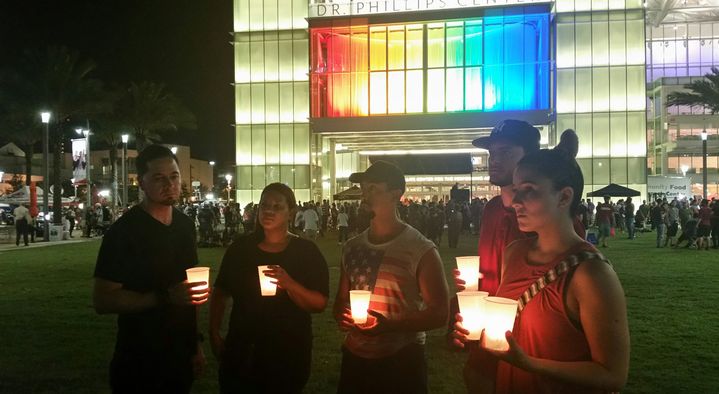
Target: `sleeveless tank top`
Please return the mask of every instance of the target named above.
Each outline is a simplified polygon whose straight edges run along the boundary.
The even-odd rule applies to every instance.
[[[574,271],[571,270],[547,286],[528,303],[516,321],[512,332],[519,345],[529,356],[560,361],[591,361],[591,355],[589,346],[583,331],[569,319],[565,305],[565,294]],[[561,261],[572,254],[583,251],[598,252],[590,243],[581,243],[553,261],[542,265],[528,264],[527,255],[534,239],[523,239],[514,242],[516,259],[506,267],[502,282],[497,292],[498,296],[513,299],[519,299],[522,293],[539,278]],[[551,393],[555,394],[568,393],[576,394],[587,393],[605,393],[601,390],[583,387],[537,374],[528,372],[500,360],[497,371],[496,393]]]

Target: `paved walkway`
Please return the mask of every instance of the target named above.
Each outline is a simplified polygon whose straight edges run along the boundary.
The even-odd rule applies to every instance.
[[[71,239],[58,241],[46,242],[36,239],[36,243],[30,243],[26,248],[23,244],[21,239],[20,246],[16,246],[13,242],[0,242],[0,252],[3,252],[19,250],[25,250],[35,248],[40,248],[50,246],[71,244],[95,241],[98,241],[102,239],[101,237],[85,238],[80,237],[76,237]]]

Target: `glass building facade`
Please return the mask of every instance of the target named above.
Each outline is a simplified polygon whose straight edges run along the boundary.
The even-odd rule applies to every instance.
[[[336,27],[310,29],[312,52],[311,65],[312,117],[348,117],[395,114],[434,113],[464,111],[492,111],[548,109],[550,88],[549,13],[526,13],[515,15],[495,11],[482,18],[462,20]]]
[[[580,144],[578,160],[584,172],[587,192],[615,182],[645,192],[648,175],[698,171],[695,138],[706,129],[715,144],[719,122],[700,108],[665,108],[666,95],[707,72],[712,64],[719,64],[719,23],[650,24],[642,0],[562,0],[488,7],[484,6],[345,16],[308,18],[308,7],[320,6],[329,11],[334,1],[294,0],[235,0],[234,48],[235,52],[237,199],[243,203],[259,200],[259,192],[270,182],[283,182],[293,187],[299,200],[327,198],[347,185],[346,177],[370,164],[367,149],[410,149],[447,148],[471,152],[474,173],[410,177],[423,187],[435,182],[474,182],[473,190],[491,191],[486,178],[486,151],[472,150],[471,139],[487,134],[497,120],[508,117],[528,120],[541,129],[543,146],[553,146],[564,129],[573,128],[578,133]],[[368,6],[342,0],[350,10]],[[709,157],[709,168],[717,168],[717,154]]]
[[[689,177],[693,186],[693,194],[700,196],[703,192],[703,168],[701,135],[706,131],[708,149],[707,160],[708,196],[719,196],[719,118],[704,107],[698,106],[667,106],[666,101],[668,94],[679,91],[685,91],[684,85],[701,79],[719,64],[719,22],[706,21],[694,23],[675,23],[656,26],[647,26],[646,56],[650,65],[646,69],[650,105],[648,109],[648,175],[679,176]]]

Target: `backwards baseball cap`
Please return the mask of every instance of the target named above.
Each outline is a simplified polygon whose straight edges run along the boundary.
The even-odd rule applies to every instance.
[[[357,183],[365,182],[380,183],[386,183],[388,190],[393,190],[400,189],[404,194],[405,190],[405,180],[403,172],[399,167],[392,163],[386,161],[378,160],[373,163],[366,171],[351,174],[349,178],[350,182]]]
[[[525,121],[510,119],[502,121],[493,128],[489,136],[481,137],[472,141],[473,145],[480,148],[488,149],[491,144],[497,141],[505,141],[522,147],[526,153],[537,151],[540,149],[540,133],[538,129]]]

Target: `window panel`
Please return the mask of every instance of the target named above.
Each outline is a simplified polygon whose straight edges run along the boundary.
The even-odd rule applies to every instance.
[[[251,86],[248,84],[240,84],[235,86],[235,102],[236,104],[235,121],[236,124],[251,124]]]
[[[309,121],[309,86],[308,82],[298,82],[294,84],[294,121],[300,123],[305,123]]]
[[[627,155],[627,114],[622,112],[620,113],[611,113],[610,118],[610,130],[611,136],[610,141],[611,145],[610,150],[610,155],[613,157],[623,157]]]
[[[264,46],[263,42],[250,42],[250,68],[251,78],[253,82],[262,82],[264,79]]]
[[[265,86],[265,123],[279,123],[279,84],[275,83],[266,83]]]
[[[387,46],[388,58],[388,69],[393,70],[404,69],[405,67],[404,59],[405,49],[405,31],[403,26],[390,26],[388,29],[388,42]]]
[[[482,71],[481,67],[472,67],[465,70],[465,110],[479,110],[483,109],[482,96]]]
[[[249,42],[236,42],[234,45],[235,63],[235,82],[238,83],[250,82],[250,64],[249,59],[250,53],[249,49],[250,47]]]
[[[290,164],[294,163],[294,134],[293,125],[282,124],[279,131],[280,145],[280,164]],[[283,182],[285,181],[283,177]]]
[[[264,78],[265,81],[278,81],[278,71],[279,73],[278,62],[279,53],[278,50],[278,41],[266,41],[264,49],[265,62],[264,69],[265,73]]]
[[[575,42],[574,33],[575,35],[574,25],[570,24],[557,24],[557,38],[556,61],[557,68],[567,68],[574,67],[575,63]]]
[[[304,40],[294,40],[293,43],[293,76],[295,81],[301,81],[308,80],[308,68],[307,68],[309,60],[308,57],[308,41]]]
[[[263,0],[264,9],[263,13],[264,19],[264,30],[273,30],[277,29],[278,23],[278,7],[277,0]]]
[[[593,111],[597,112],[602,111],[609,111],[609,70],[605,67],[601,68],[594,68],[592,75],[592,87],[593,85],[592,94],[593,92],[592,105]]]
[[[609,42],[608,38],[609,34],[608,29],[608,24],[606,21],[592,22],[592,64],[596,66],[609,65]]]
[[[252,146],[252,133],[251,126],[237,126],[236,137],[236,164],[241,165],[247,165],[251,164]]]
[[[642,157],[631,157],[627,159],[628,183],[633,184],[646,184],[646,173],[647,167],[646,162],[646,158]]]
[[[462,22],[448,22],[446,26],[446,49],[446,63],[447,67],[453,67],[462,66],[464,63],[464,41],[463,26]]]
[[[575,110],[579,113],[590,112],[592,111],[592,94],[588,93],[592,91],[592,69],[588,68],[583,68],[581,69],[576,69],[575,80],[576,78],[576,87],[581,89],[582,94],[576,96]]]
[[[627,69],[627,110],[644,110],[646,106],[646,92],[644,74],[644,66],[629,66]]]
[[[266,154],[265,159],[267,164],[280,164],[280,142],[279,125],[274,125],[266,125],[266,145],[265,150]]]
[[[386,65],[387,37],[386,27],[381,26],[379,27],[370,27],[370,70],[386,70]]]
[[[626,47],[627,53],[626,60],[627,64],[645,64],[645,33],[644,26],[645,24],[643,18],[642,19],[630,20],[626,20]]]
[[[454,68],[452,69],[447,69],[446,74],[446,85],[447,89],[446,96],[446,111],[463,111],[464,91],[464,81],[463,68]]]
[[[295,164],[301,164],[310,165],[310,158],[309,154],[310,150],[309,141],[310,137],[308,124],[296,124],[294,127],[294,132]]]
[[[595,158],[592,160],[593,164],[593,185],[606,185],[610,183],[610,163],[608,158]]]
[[[593,157],[593,144],[592,137],[594,130],[599,130],[593,127],[591,114],[576,114],[576,128],[574,129],[577,134],[579,141],[578,157]],[[558,130],[564,131],[563,128]],[[601,131],[606,133],[606,130]]]
[[[284,54],[278,58],[279,68],[279,72],[278,79],[282,81],[292,81],[294,69],[293,64],[293,57],[287,56],[285,55],[293,51],[292,45],[292,41],[286,40],[282,41],[282,40],[278,42],[278,53]]]
[[[306,1],[292,0],[293,14],[293,29],[306,29],[308,26],[306,19],[308,15],[308,4]]]
[[[590,23],[577,23],[575,26],[575,41],[576,39],[575,51],[576,55],[575,60],[575,67],[584,67],[592,65],[592,31]]]
[[[263,30],[263,19],[264,21],[263,12],[263,0],[249,0],[249,23],[251,31],[259,31]]]
[[[598,157],[609,156],[610,150],[610,134],[609,113],[594,113],[592,116],[592,130],[593,146],[592,153],[594,157]]]
[[[292,8],[288,7],[283,4],[282,6],[278,7],[278,30],[287,30],[292,29]]]
[[[428,112],[443,112],[445,109],[445,69],[427,70],[427,81],[428,85],[427,90],[427,108]]]
[[[574,69],[559,69],[557,72],[557,101],[556,105],[558,113],[571,113],[575,111],[575,73]]]
[[[388,73],[388,113],[404,113],[405,109],[405,71],[393,71]]]
[[[385,72],[372,72],[370,75],[370,114],[386,114],[387,110],[387,80]]]
[[[351,102],[352,110],[352,116],[367,116],[369,113],[369,75],[366,71],[361,73],[353,73],[352,76],[351,86],[352,104]]]
[[[476,66],[482,64],[483,33],[483,32],[482,20],[477,21],[466,21],[465,32],[466,63],[467,66]]]
[[[251,105],[252,109],[251,122],[254,124],[260,124],[265,122],[265,111],[264,88],[264,84],[251,84]]]
[[[240,32],[249,31],[249,0],[233,0],[233,10],[234,22],[233,26],[235,32]]]
[[[412,70],[406,72],[406,113],[416,113],[423,112],[423,102],[424,98],[423,83],[423,70]]]
[[[406,69],[419,69],[423,67],[423,37],[424,33],[423,29],[423,25],[419,24],[420,25],[408,25],[406,32]]]
[[[646,119],[644,111],[640,112],[631,112],[627,113],[627,155],[631,157],[640,157],[645,155],[647,151],[646,142]]]
[[[444,46],[445,42],[444,33],[444,23],[435,23],[431,24],[428,24],[427,28],[428,40],[428,68],[440,67],[444,67],[445,61],[445,57]]]
[[[265,125],[252,125],[252,154],[251,161],[252,165],[263,165],[265,162]]]
[[[619,184],[628,184],[627,165],[627,158],[613,158],[610,160],[611,166],[611,182]]]
[[[351,71],[356,72],[363,72],[368,70],[369,52],[368,54],[369,49],[368,32],[366,27],[361,29],[353,29],[351,39],[351,63],[352,61]]]
[[[279,83],[279,122],[284,123],[290,123],[294,121],[294,102],[293,83]]]
[[[626,67],[610,67],[610,79],[609,83],[610,95],[610,109],[613,111],[625,111],[627,106],[626,83]]]
[[[609,43],[610,47],[609,56],[609,63],[612,65],[624,65],[626,62],[626,38],[625,20],[619,21],[609,21]]]

